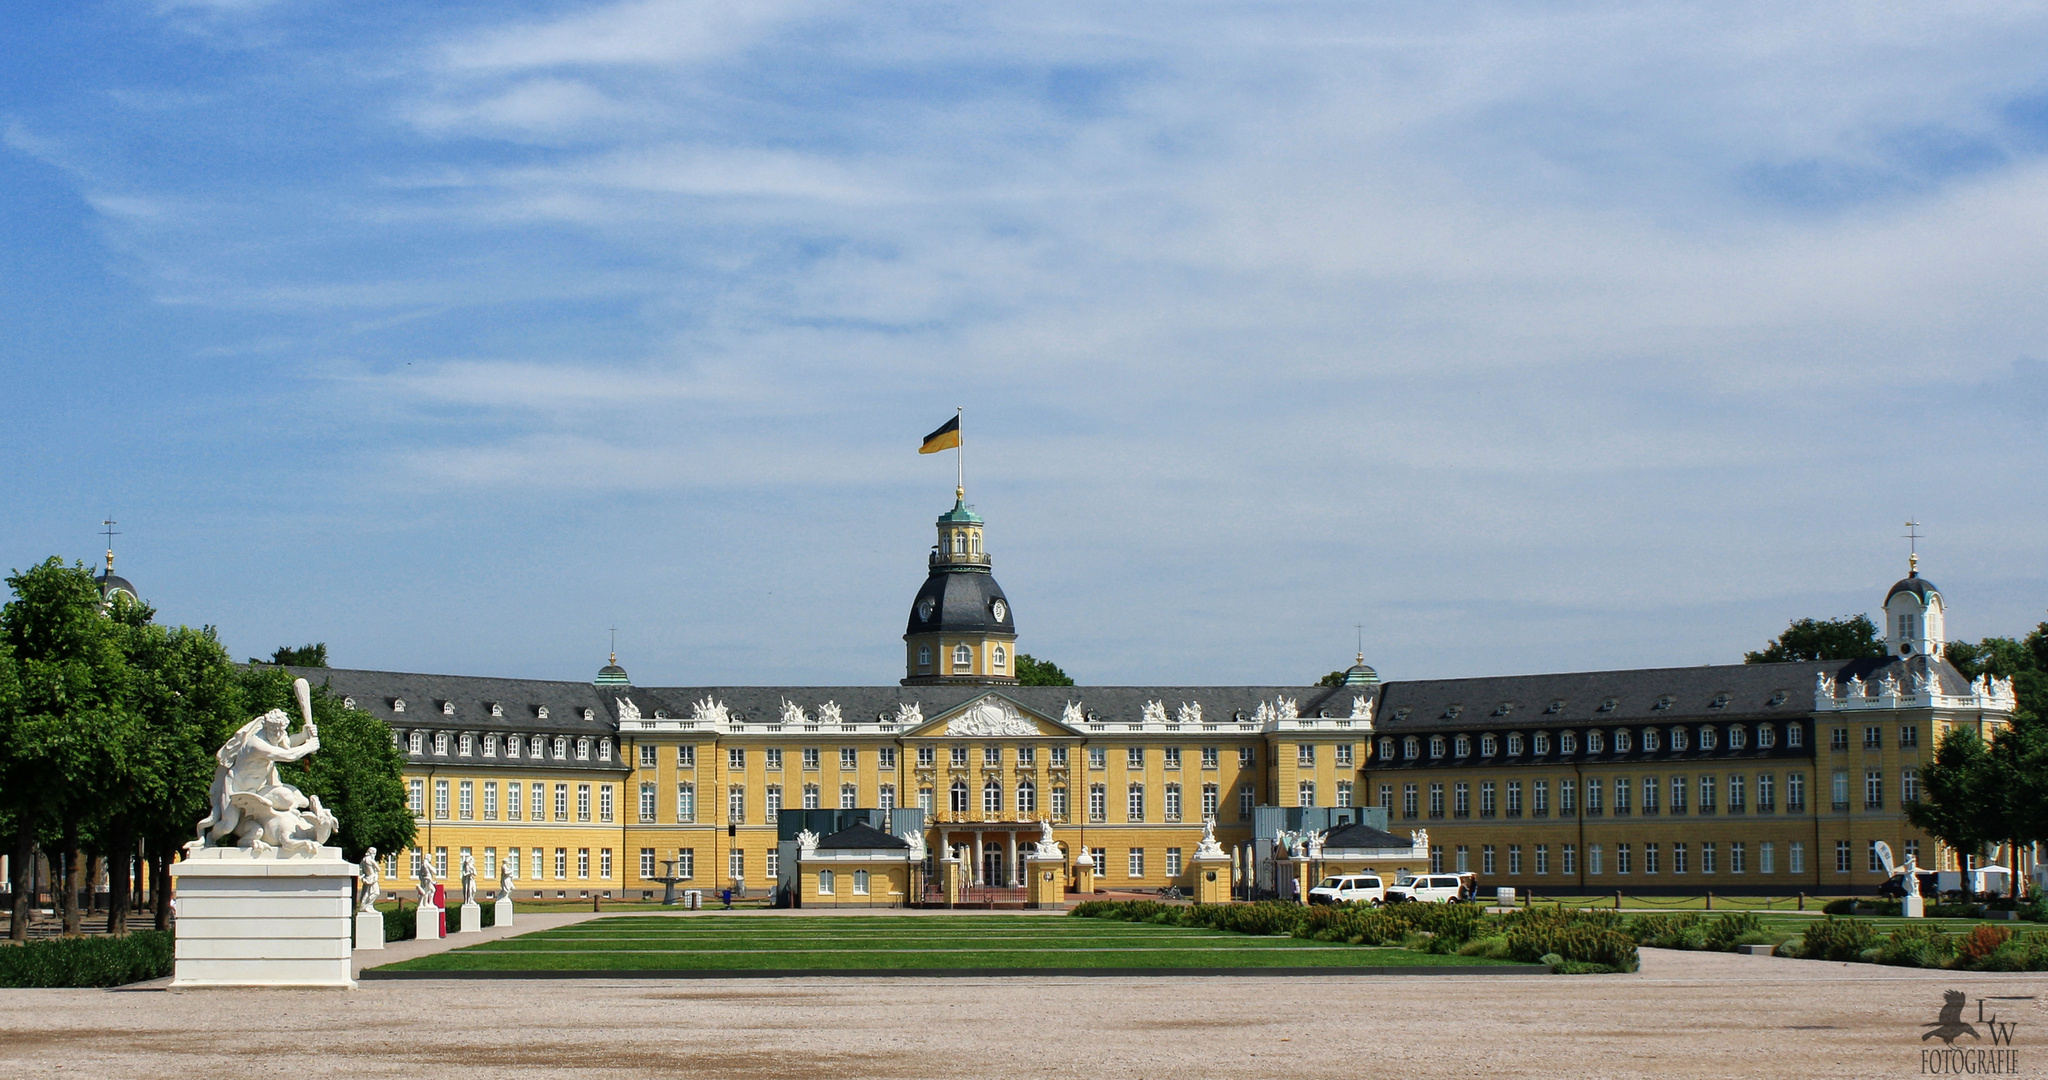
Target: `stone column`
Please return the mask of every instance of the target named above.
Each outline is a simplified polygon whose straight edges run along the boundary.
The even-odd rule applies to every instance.
[[[1007,832],[1007,843],[1006,847],[1008,868],[1008,886],[1012,888],[1020,887],[1021,883],[1019,878],[1020,870],[1017,831],[1013,829]]]
[[[973,843],[972,852],[973,862],[970,880],[977,886],[985,886],[983,834],[979,829],[972,833]]]

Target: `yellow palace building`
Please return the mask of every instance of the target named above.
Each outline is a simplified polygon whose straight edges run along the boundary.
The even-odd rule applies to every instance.
[[[636,687],[614,658],[588,683],[343,670],[302,671],[389,725],[402,750],[421,851],[387,855],[391,884],[413,880],[422,851],[446,873],[473,855],[485,889],[509,874],[519,898],[658,897],[667,877],[704,891],[795,892],[798,858],[900,868],[892,876],[853,868],[804,887],[804,902],[884,906],[940,900],[938,859],[957,856],[963,885],[989,901],[1020,899],[1030,854],[1048,822],[1070,884],[1092,867],[1093,888],[1192,890],[1204,820],[1213,818],[1243,895],[1287,890],[1272,842],[1283,831],[1378,837],[1379,848],[1359,856],[1386,870],[1473,871],[1484,888],[1505,884],[1540,893],[1668,890],[1782,894],[1867,892],[1883,880],[1873,843],[1948,869],[1955,859],[1906,825],[1900,807],[1918,796],[1918,771],[1948,726],[2008,723],[2014,700],[2006,683],[1965,679],[1942,659],[1944,599],[1915,569],[1884,600],[1891,654],[1879,659],[1385,682],[1359,658],[1339,686],[1034,687],[1016,684],[1016,617],[992,573],[981,521],[956,491],[907,617],[904,676],[898,685],[825,687]]]

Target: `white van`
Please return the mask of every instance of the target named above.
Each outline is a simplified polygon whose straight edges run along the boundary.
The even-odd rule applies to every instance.
[[[1329,876],[1309,891],[1308,900],[1310,904],[1337,904],[1352,902],[1382,903],[1385,898],[1385,885],[1378,875],[1363,874]]]
[[[1384,890],[1384,903],[1394,903],[1410,901],[1425,902],[1451,902],[1463,898],[1463,888],[1459,875],[1429,875],[1404,877]]]

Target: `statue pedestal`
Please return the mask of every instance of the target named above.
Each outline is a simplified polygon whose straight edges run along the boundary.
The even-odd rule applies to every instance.
[[[257,857],[243,848],[205,848],[170,866],[178,900],[173,988],[224,986],[304,986],[353,987],[351,960],[353,891],[359,867],[343,858],[338,847],[322,847],[316,857]]]
[[[385,949],[385,936],[383,914],[376,910],[359,911],[355,918],[355,949],[364,951]]]
[[[438,939],[445,936],[445,923],[442,909],[428,903],[420,903],[416,909],[416,938],[424,940],[431,939]]]
[[[1910,918],[1921,918],[1925,916],[1924,909],[1924,897],[1908,895],[1902,899],[1902,916]]]
[[[1214,904],[1227,902],[1230,898],[1230,874],[1231,860],[1228,855],[1220,852],[1212,856],[1197,855],[1191,860],[1194,881],[1193,898],[1197,904]]]
[[[937,865],[940,887],[947,907],[952,907],[960,903],[963,897],[967,879],[964,868],[958,859],[950,858],[940,858]]]
[[[1095,891],[1095,873],[1093,860],[1079,860],[1075,863],[1074,874],[1074,892],[1086,896],[1091,896]]]
[[[468,901],[461,905],[461,924],[456,933],[480,933],[482,929],[481,922],[481,905],[474,901]]]
[[[1028,906],[1037,909],[1056,908],[1064,905],[1065,897],[1065,868],[1063,855],[1056,854],[1047,858],[1031,857],[1026,860]]]
[[[500,927],[509,927],[513,925],[514,915],[514,908],[513,901],[506,895],[502,895],[494,902],[494,925]]]

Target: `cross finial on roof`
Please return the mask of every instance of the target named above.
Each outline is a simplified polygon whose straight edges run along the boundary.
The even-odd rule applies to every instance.
[[[609,663],[616,665],[616,637],[617,629],[615,625],[610,628],[611,642]]]
[[[1917,540],[1919,536],[1917,530],[1921,524],[1915,520],[1908,520],[1905,525],[1909,532],[1902,537],[1909,539],[1909,571],[1917,574]]]
[[[112,528],[117,522],[110,517],[102,522],[105,527],[103,535],[107,538],[106,563],[107,572],[111,574],[114,565],[113,536],[121,535]]]

